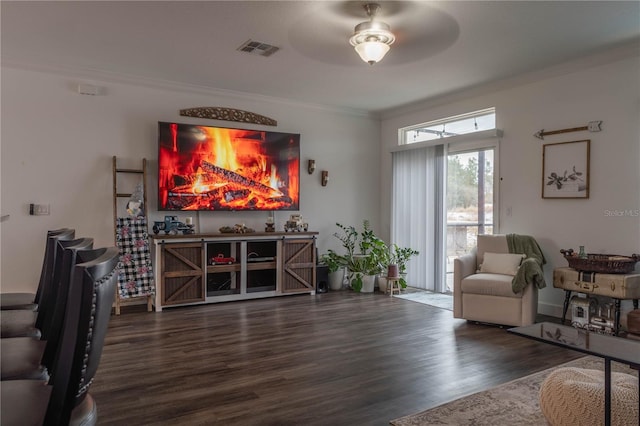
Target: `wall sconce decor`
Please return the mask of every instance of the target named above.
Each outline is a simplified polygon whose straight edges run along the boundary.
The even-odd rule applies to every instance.
[[[327,186],[328,180],[329,180],[328,171],[324,170],[326,171],[322,171],[321,176],[321,185],[323,186]]]
[[[309,159],[308,162],[308,173],[312,175],[315,170],[316,166],[315,164],[315,160],[311,159]]]

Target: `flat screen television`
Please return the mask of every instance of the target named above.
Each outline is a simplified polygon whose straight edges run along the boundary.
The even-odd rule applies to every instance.
[[[299,210],[300,134],[163,122],[158,122],[158,209],[168,211],[180,211]]]

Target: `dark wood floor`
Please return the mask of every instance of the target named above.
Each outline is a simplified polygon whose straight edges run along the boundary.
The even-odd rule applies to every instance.
[[[90,391],[99,406],[99,425],[200,424],[248,425],[388,425],[389,420],[426,409],[443,403],[579,357],[578,353],[537,342],[510,334],[505,329],[453,319],[450,311],[379,294],[355,294],[351,292],[333,292],[314,296],[302,295],[192,307],[167,309],[160,313],[136,312],[137,307],[123,308],[123,314],[112,318],[99,370]]]

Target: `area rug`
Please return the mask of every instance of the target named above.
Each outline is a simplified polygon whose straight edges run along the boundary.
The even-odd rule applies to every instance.
[[[453,309],[453,298],[452,294],[448,294],[438,293],[416,289],[410,289],[405,293],[398,295],[394,295],[394,297],[424,304],[452,311]]]
[[[523,377],[487,390],[476,393],[415,414],[402,417],[391,421],[390,424],[396,426],[453,425],[493,426],[497,425],[546,426],[547,422],[540,410],[538,400],[538,394],[541,383],[551,371],[561,367],[574,367],[604,370],[603,359],[592,356],[587,356],[570,362]],[[612,371],[618,371],[637,376],[637,372],[622,364],[612,363]]]

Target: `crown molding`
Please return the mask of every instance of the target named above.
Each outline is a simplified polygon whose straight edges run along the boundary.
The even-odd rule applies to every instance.
[[[73,68],[56,65],[33,62],[3,56],[1,67],[28,71],[52,74],[73,78],[112,83],[124,84],[184,93],[192,93],[200,95],[206,95],[227,97],[244,100],[259,101],[293,107],[336,113],[368,118],[379,119],[378,114],[365,110],[346,108],[329,105],[309,103],[295,100],[239,91],[230,90],[174,81],[150,78],[129,74],[93,69]]]
[[[485,95],[539,81],[568,74],[633,57],[640,57],[640,38],[634,38],[633,40],[620,44],[603,51],[568,61],[563,63],[511,77],[442,95],[375,112],[381,120],[389,119],[474,97]]]

